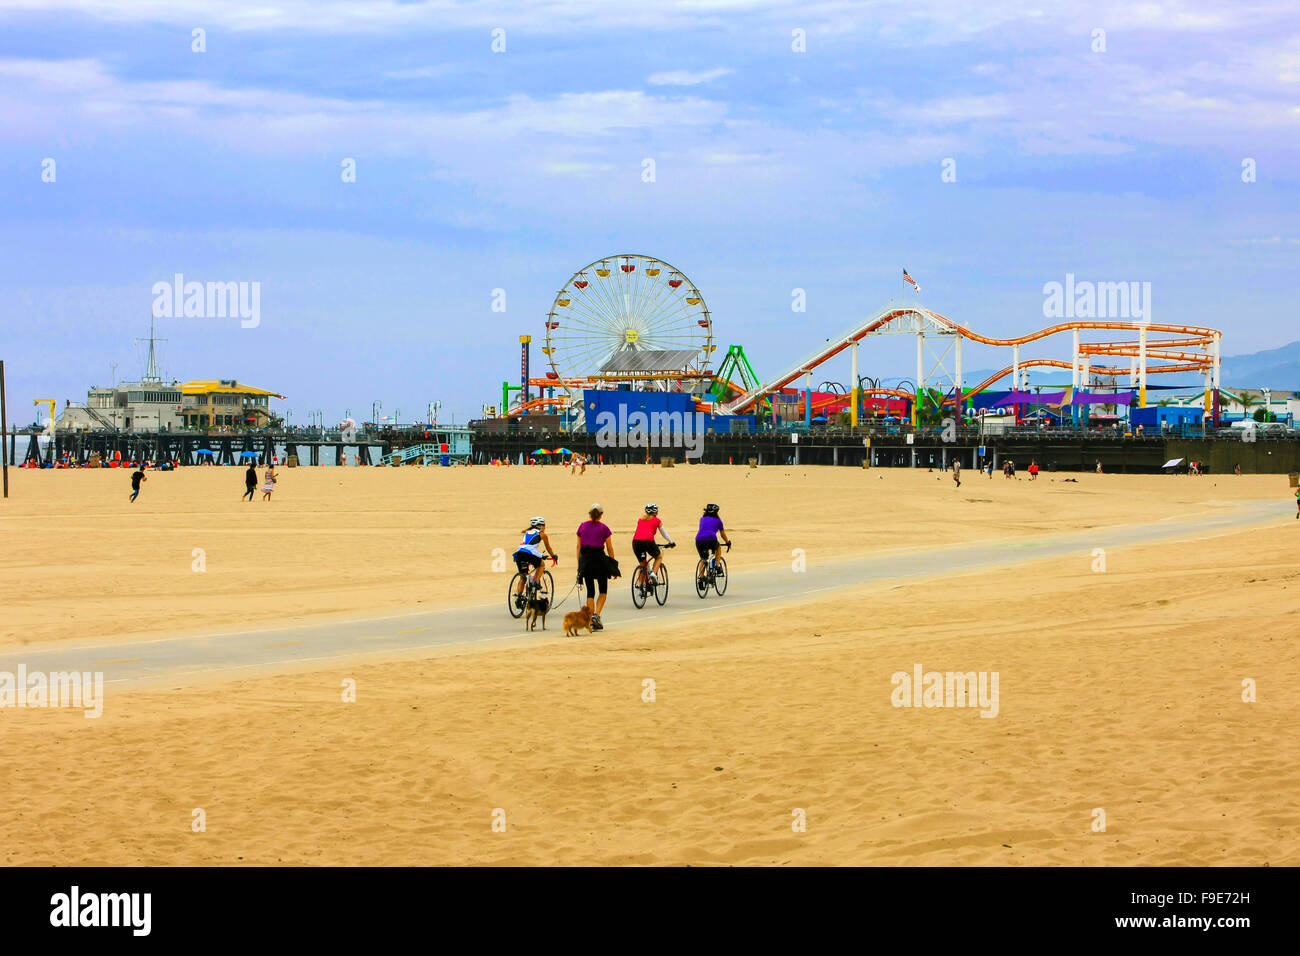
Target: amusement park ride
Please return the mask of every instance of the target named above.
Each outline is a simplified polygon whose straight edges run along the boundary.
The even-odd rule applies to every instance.
[[[521,385],[503,384],[502,411],[512,415],[561,408],[575,425],[582,421],[583,389],[630,387],[637,390],[687,392],[696,396],[698,409],[724,415],[770,412],[776,394],[803,379],[804,415],[812,418],[812,372],[847,349],[851,360],[850,424],[857,425],[864,398],[897,398],[909,403],[914,424],[921,404],[957,408],[1010,374],[1012,393],[1024,389],[1029,367],[1071,368],[1073,389],[1086,388],[1092,375],[1128,379],[1144,408],[1149,375],[1192,372],[1204,375],[1206,412],[1219,386],[1221,331],[1195,326],[1100,320],[1071,320],[1008,339],[983,335],[933,311],[915,306],[889,307],[823,345],[772,379],[762,382],[740,346],[732,344],[715,372],[711,368],[715,347],[712,317],[697,286],[683,272],[658,258],[625,253],[596,260],[574,273],[557,294],[546,317],[544,354],[548,369],[543,377],[529,376],[529,336],[521,336]],[[916,337],[916,381],[913,389],[887,388],[859,376],[859,346],[865,339],[890,334]],[[975,386],[967,388],[962,371],[962,342],[1011,348],[1011,363]],[[1021,358],[1020,346],[1063,333],[1072,335],[1071,359]],[[1104,342],[1081,341],[1081,332],[1123,333]],[[519,400],[510,408],[509,392],[519,391]],[[823,401],[822,406],[845,401],[841,397]],[[1127,357],[1127,368],[1111,364]]]

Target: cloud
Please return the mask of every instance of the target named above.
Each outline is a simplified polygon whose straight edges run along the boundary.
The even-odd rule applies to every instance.
[[[429,79],[435,79],[461,72],[464,68],[458,65],[445,63],[400,70],[385,71],[384,76],[391,79],[406,80]]]
[[[664,85],[691,86],[705,83],[729,74],[735,71],[727,68],[716,68],[696,73],[685,70],[677,70],[652,74],[647,80],[651,85]]]

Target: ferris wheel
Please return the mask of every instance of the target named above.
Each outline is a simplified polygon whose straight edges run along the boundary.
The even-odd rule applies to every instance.
[[[544,352],[550,369],[546,376],[573,395],[593,379],[642,382],[647,388],[689,390],[688,382],[705,378],[714,348],[711,316],[699,290],[681,271],[659,259],[637,254],[623,254],[596,260],[575,273],[558,293],[547,316]]]

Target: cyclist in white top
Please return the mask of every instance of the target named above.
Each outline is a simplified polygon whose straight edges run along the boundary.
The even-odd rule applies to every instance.
[[[523,542],[512,555],[521,576],[514,592],[519,595],[523,589],[525,577],[531,577],[535,583],[538,579],[544,559],[549,556],[554,563],[558,563],[558,558],[551,545],[545,530],[546,522],[544,517],[538,516],[531,519],[527,530],[523,530]]]

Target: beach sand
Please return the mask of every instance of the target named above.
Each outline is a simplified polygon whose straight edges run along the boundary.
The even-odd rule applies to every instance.
[[[560,469],[285,469],[273,502],[240,502],[241,472],[217,467],[153,474],[133,506],[126,474],[103,472],[11,473],[12,496],[0,512],[5,643],[137,637],[500,601],[508,574],[492,573],[493,548],[513,549],[530,514],[547,515],[566,583],[573,566],[573,530],[593,500],[603,503],[625,560],[633,519],[653,499],[677,540],[689,541],[703,501],[718,501],[738,545],[729,558],[736,586],[749,569],[786,563],[803,548],[811,575],[824,558],[1083,531],[1221,511],[1238,501],[1277,500],[1280,518],[1258,528],[1107,551],[1104,573],[1090,552],[1001,568],[916,581],[850,586],[774,607],[653,622],[654,607],[636,613],[618,581],[602,633],[569,640],[554,631],[516,646],[449,647],[416,661],[373,656],[245,679],[112,693],[99,720],[71,710],[6,709],[1,836],[6,864],[922,864],[1295,865],[1300,862],[1300,609],[1299,523],[1284,476],[1211,477],[1058,475],[1015,481],[966,474],[961,490],[937,471],[764,467],[592,468],[581,478]],[[977,708],[896,708],[891,676],[914,669],[999,673],[998,715],[986,720]],[[346,680],[356,681],[356,703],[341,700]],[[205,812],[206,832],[192,832],[194,810]],[[1257,701],[1242,701],[1245,680],[1255,681]],[[192,571],[195,548],[203,548],[206,571]],[[681,587],[672,601],[699,599]]]

